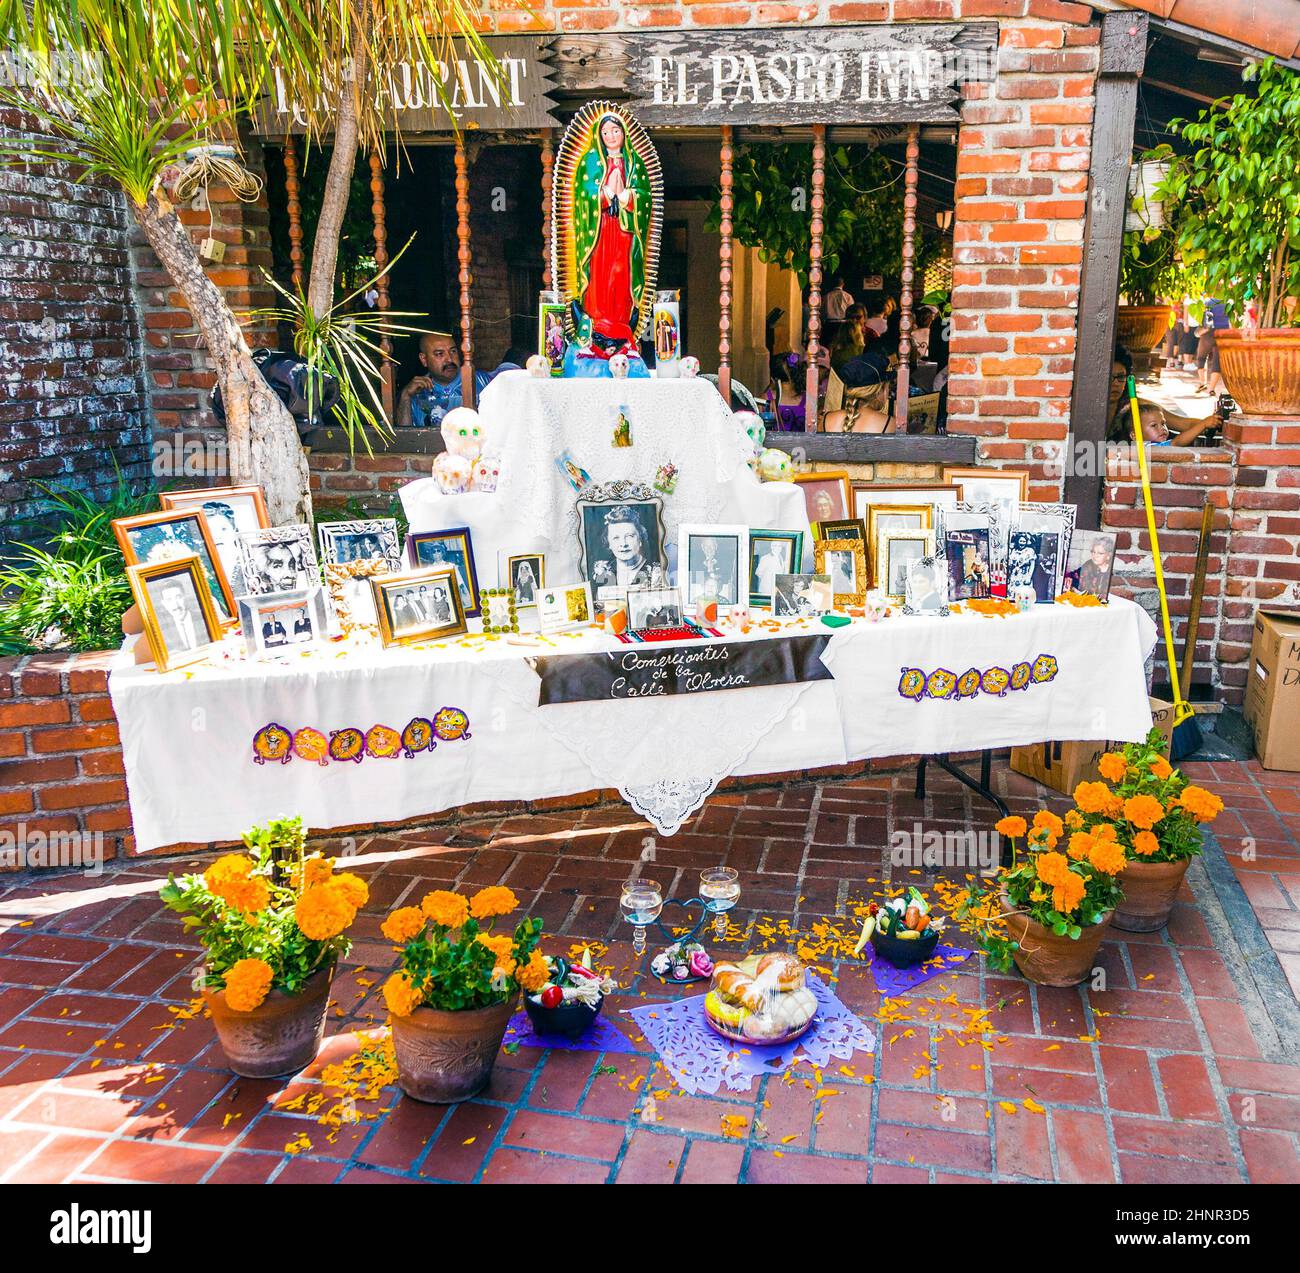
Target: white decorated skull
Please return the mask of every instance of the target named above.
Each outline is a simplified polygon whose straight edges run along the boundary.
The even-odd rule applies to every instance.
[[[500,461],[498,457],[481,456],[474,462],[472,488],[477,491],[489,493],[496,491],[500,473]]]
[[[791,473],[791,460],[789,455],[784,451],[774,448],[768,448],[761,452],[758,463],[760,476],[765,481],[782,481],[789,480]]]
[[[539,353],[530,356],[527,360],[525,365],[527,373],[531,376],[538,378],[548,378],[551,374],[551,365],[549,360],[543,355]]]
[[[478,413],[469,407],[455,407],[443,417],[440,426],[441,435],[448,452],[462,457],[471,462],[481,453],[484,439],[482,425]]]
[[[699,375],[700,365],[699,359],[694,356],[687,355],[681,358],[680,363],[680,373],[683,378],[693,378]]]
[[[469,489],[472,473],[472,462],[467,458],[449,451],[436,456],[433,463],[433,475],[443,494],[459,494]]]
[[[757,455],[762,451],[765,439],[766,429],[765,423],[759,415],[750,411],[740,411],[735,413],[735,418],[743,427],[753,449],[753,453]]]
[[[628,378],[630,364],[627,355],[623,353],[616,353],[609,358],[608,365],[611,376],[617,379]]]

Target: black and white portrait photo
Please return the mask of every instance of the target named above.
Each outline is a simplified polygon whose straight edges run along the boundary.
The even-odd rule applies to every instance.
[[[667,586],[659,500],[632,500],[624,503],[588,502],[580,499],[578,503],[580,543],[584,575],[594,590],[604,586],[616,586],[630,588]]]
[[[369,519],[356,521],[323,522],[319,527],[321,562],[327,564],[346,564],[352,562],[382,558],[388,561],[392,570],[397,572],[401,567],[401,558],[396,521],[392,519]]]
[[[933,614],[946,611],[948,595],[947,591],[948,579],[945,560],[941,556],[931,555],[914,560],[908,565],[905,598],[908,609],[920,614]]]
[[[773,596],[773,612],[778,617],[814,617],[828,613],[833,607],[833,596],[830,576],[826,574],[806,573],[777,575]]]
[[[159,501],[163,509],[180,510],[199,509],[203,513],[220,562],[231,588],[232,594],[236,598],[250,591],[244,576],[241,535],[269,526],[263,493],[259,486],[209,488],[185,491],[164,491],[159,493]]]
[[[1007,584],[1009,593],[1019,589],[1034,588],[1035,575],[1038,571],[1041,537],[1036,533],[1017,529],[1010,534],[1007,567]]]
[[[912,563],[932,553],[933,541],[932,532],[902,531],[886,532],[883,538],[883,554],[878,563],[878,583],[889,596],[900,601],[905,598],[908,576]]]
[[[528,608],[536,606],[538,592],[544,584],[544,556],[540,553],[511,556],[508,560],[508,568],[509,574],[508,585],[513,592],[516,608]]]
[[[258,658],[303,648],[325,640],[328,636],[328,615],[322,586],[315,586],[307,589],[273,594],[244,596],[238,600],[240,624],[249,657]]]
[[[702,597],[713,597],[723,605],[734,605],[744,601],[748,553],[748,528],[740,525],[697,525],[683,524],[678,531],[678,583],[684,583],[684,598],[687,605]]]
[[[470,530],[464,526],[443,531],[413,533],[409,538],[409,553],[412,565],[421,568],[452,567],[456,573],[462,607],[466,615],[473,617],[479,615],[478,579],[475,568]]]
[[[633,588],[628,591],[629,621],[633,630],[647,630],[680,626],[682,622],[682,607],[680,593],[677,588]]]
[[[139,608],[151,654],[160,671],[203,661],[222,638],[221,622],[215,609],[199,561],[193,555],[173,561],[128,565],[127,574],[133,596]]]
[[[749,601],[753,605],[771,605],[777,575],[796,573],[801,563],[802,536],[792,532],[768,532],[756,530],[750,533]]]
[[[225,619],[234,619],[235,612],[227,575],[217,564],[221,559],[216,549],[205,513],[199,507],[120,519],[114,523],[114,530],[127,564],[153,564],[191,555],[198,557],[218,611]]]
[[[464,612],[459,603],[457,577],[453,569],[441,568],[392,576],[381,575],[372,576],[371,584],[382,638],[385,644],[420,641],[463,633],[466,629]]]
[[[245,578],[250,593],[259,594],[294,591],[314,586],[320,582],[309,528],[304,523],[254,531],[241,536]]]
[[[830,576],[833,593],[838,594],[852,593],[857,591],[853,554],[846,550],[829,549],[825,554],[825,567]]]
[[[191,578],[186,572],[151,580],[148,587],[163,640],[170,652],[177,655],[192,652],[211,641],[205,626],[202,608]]]

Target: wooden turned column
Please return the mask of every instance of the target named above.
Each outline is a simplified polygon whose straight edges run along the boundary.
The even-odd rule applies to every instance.
[[[542,278],[542,286],[544,290],[552,288],[551,259],[552,217],[552,192],[554,160],[553,129],[547,128],[542,132],[541,153],[541,168],[543,261]]]
[[[724,402],[731,405],[731,353],[733,262],[733,129],[731,125],[723,125],[721,129],[720,172],[720,264],[719,272],[720,291],[718,388]]]
[[[295,138],[290,134],[286,134],[283,151],[286,204],[289,227],[291,277],[294,288],[300,291],[303,278],[303,231],[301,213],[299,172]]]
[[[819,382],[817,358],[820,351],[822,264],[825,200],[826,125],[816,124],[813,129],[811,216],[807,352],[808,361],[805,390],[805,428],[811,431],[820,427],[818,390]]]
[[[378,277],[376,284],[376,309],[381,312],[389,311],[390,305],[388,274],[383,273],[389,262],[387,246],[385,191],[380,154],[376,151],[369,156],[375,264]],[[386,420],[391,424],[394,419],[394,373],[391,338],[386,333],[379,340],[383,354],[381,399]]]
[[[910,377],[910,356],[912,344],[915,267],[915,249],[919,147],[919,126],[914,124],[909,126],[906,148],[903,219],[899,339],[894,431],[906,433]]]
[[[470,215],[468,161],[462,134],[456,133],[454,155],[458,252],[462,366],[461,371],[462,399],[464,406],[475,406],[474,393],[473,342],[471,305],[472,274],[471,269]]]

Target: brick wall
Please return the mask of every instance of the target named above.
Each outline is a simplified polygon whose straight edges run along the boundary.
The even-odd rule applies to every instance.
[[[433,458],[429,455],[394,452],[370,455],[312,450],[309,458],[313,504],[318,511],[337,510],[356,499],[367,511],[386,516],[388,507],[401,487],[418,478],[431,476]]]
[[[141,481],[149,470],[149,440],[139,362],[139,332],[131,292],[126,233],[128,215],[121,195],[100,182],[75,183],[75,172],[64,164],[0,164],[0,407],[0,541],[41,537],[40,516],[49,507],[36,483],[74,487],[93,495],[106,495],[115,485],[111,454],[128,480]],[[0,111],[0,138],[12,136],[23,122],[13,111]]]

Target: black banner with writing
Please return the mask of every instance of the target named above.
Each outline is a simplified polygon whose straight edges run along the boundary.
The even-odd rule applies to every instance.
[[[699,645],[658,647],[652,644],[634,645],[603,653],[539,657],[529,660],[541,679],[540,705],[574,702],[641,698],[739,689],[833,679],[820,657],[830,639],[829,634],[743,642],[711,642]]]

